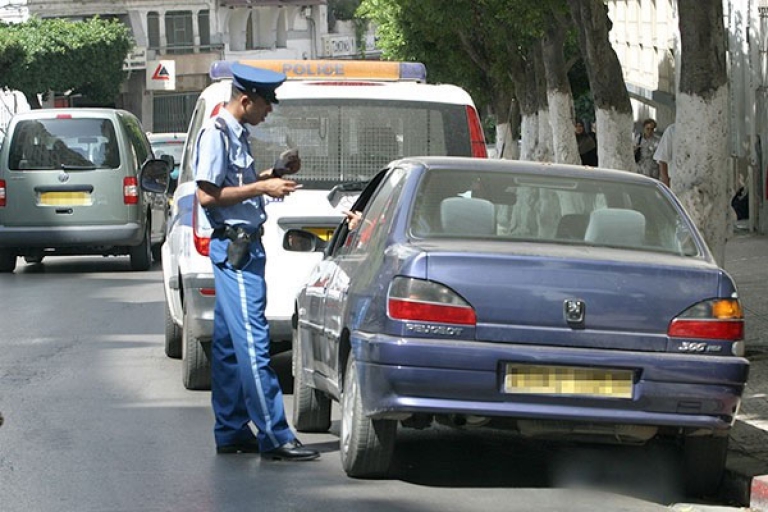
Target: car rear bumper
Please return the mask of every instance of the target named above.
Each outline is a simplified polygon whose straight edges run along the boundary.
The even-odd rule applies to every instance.
[[[140,223],[127,223],[125,224],[109,224],[93,226],[82,225],[74,226],[50,226],[40,227],[34,226],[16,227],[0,226],[0,247],[9,248],[53,248],[116,246],[137,246],[143,241],[144,231]]]
[[[743,358],[585,349],[570,349],[449,340],[402,339],[379,335],[365,336],[355,335],[351,341],[359,364],[361,393],[366,414],[373,417],[395,417],[404,413],[458,414],[565,421],[684,427],[724,430],[730,427],[737,412],[748,373],[749,363]],[[512,394],[504,392],[504,370],[507,362],[524,364],[632,369],[636,374],[632,399]]]

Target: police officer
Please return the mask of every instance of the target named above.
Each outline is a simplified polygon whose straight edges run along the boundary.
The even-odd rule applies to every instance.
[[[212,404],[216,420],[214,431],[217,453],[261,453],[263,457],[286,460],[311,460],[320,456],[317,451],[304,447],[296,438],[286,420],[281,387],[269,363],[269,331],[266,319],[265,254],[261,239],[262,226],[266,219],[264,196],[281,199],[297,189],[297,182],[276,176],[273,168],[257,174],[251,154],[245,124],[258,125],[272,110],[272,104],[277,102],[275,91],[287,77],[283,74],[236,63],[232,65],[233,83],[231,98],[219,115],[205,124],[198,139],[194,170],[198,187],[197,196],[214,229],[210,244],[210,257],[213,264],[216,296],[212,350]],[[296,158],[288,163],[288,174],[298,172],[301,160]],[[258,434],[254,436],[248,425],[250,420],[257,426]]]

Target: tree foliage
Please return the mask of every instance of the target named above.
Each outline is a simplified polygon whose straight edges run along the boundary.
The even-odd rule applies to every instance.
[[[118,21],[95,18],[82,22],[74,22],[58,19],[44,19],[32,18],[25,23],[10,25],[0,24],[0,86],[21,91],[25,94],[32,104],[37,104],[36,95],[50,91],[81,93],[97,103],[110,104],[114,102],[125,76],[122,65],[133,45],[128,27]]]

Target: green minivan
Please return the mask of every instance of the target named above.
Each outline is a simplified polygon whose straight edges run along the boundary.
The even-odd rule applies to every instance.
[[[36,109],[13,117],[0,147],[0,272],[14,272],[18,256],[30,263],[39,263],[47,255],[129,255],[132,270],[147,270],[165,237],[165,196],[143,191],[140,186],[140,173],[149,168],[166,167],[166,175],[169,169],[167,161],[155,159],[149,142],[138,118],[127,111],[102,108]]]

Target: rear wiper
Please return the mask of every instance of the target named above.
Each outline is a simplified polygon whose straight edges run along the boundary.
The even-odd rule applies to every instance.
[[[94,164],[86,165],[76,165],[62,164],[61,167],[62,170],[93,170],[97,168]]]

